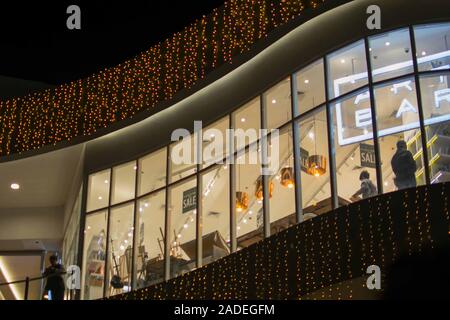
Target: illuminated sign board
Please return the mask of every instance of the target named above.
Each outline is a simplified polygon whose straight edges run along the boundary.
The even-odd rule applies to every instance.
[[[356,131],[356,134],[349,133],[346,129],[343,111],[342,101],[335,104],[338,141],[340,145],[347,145],[372,139],[373,135],[371,131],[372,119],[370,104],[370,92],[367,90],[358,94],[352,98],[355,108],[353,121],[352,125],[357,129],[364,129]],[[392,116],[397,119],[401,119],[410,115],[414,115],[413,119],[402,124],[380,129],[379,134],[380,137],[417,128],[420,126],[418,115],[418,108],[415,103],[405,96],[395,108],[396,112]],[[341,87],[344,85],[353,84],[359,80],[367,79],[369,73],[365,72],[348,76],[334,80],[334,96],[337,97],[341,95]],[[390,94],[396,96],[414,91],[414,85],[412,80],[400,80],[390,86]],[[392,72],[414,66],[412,61],[407,61],[376,69],[372,72],[374,76]],[[433,107],[439,110],[443,102],[450,102],[450,89],[447,88],[434,91],[434,103]],[[447,51],[425,57],[418,58],[418,63],[421,64],[450,56],[450,51]],[[450,119],[450,114],[444,114],[425,120],[426,125],[442,122]],[[450,68],[450,65],[445,65],[431,70],[442,70]],[[447,80],[445,76],[440,76],[440,82],[443,83]],[[367,107],[361,107],[362,104],[367,104]],[[370,130],[366,129],[369,126]]]

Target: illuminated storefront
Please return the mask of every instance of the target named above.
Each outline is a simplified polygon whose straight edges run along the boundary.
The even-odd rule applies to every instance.
[[[270,176],[261,176],[261,165],[238,163],[239,157],[250,157],[264,146],[257,142],[262,138],[248,139],[245,148],[232,154],[222,154],[219,158],[236,160],[234,164],[218,163],[217,157],[205,158],[201,164],[187,165],[173,163],[170,156],[177,143],[169,144],[141,157],[90,173],[86,180],[84,238],[82,252],[82,299],[93,299],[114,295],[157,284],[193,270],[251,245],[282,230],[357,200],[353,195],[360,187],[360,172],[367,171],[379,194],[397,191],[391,162],[398,141],[404,140],[416,163],[415,179],[418,186],[450,181],[450,22],[438,22],[405,26],[369,36],[332,51],[292,72],[281,81],[258,95],[248,96],[247,101],[224,116],[209,123],[203,130],[214,129],[226,136],[226,129],[279,129],[279,161],[276,172]],[[202,137],[202,146],[206,147],[217,137],[214,133]],[[271,146],[271,134],[266,148]]]

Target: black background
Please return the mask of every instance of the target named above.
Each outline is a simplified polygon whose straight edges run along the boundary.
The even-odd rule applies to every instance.
[[[51,84],[59,84],[85,77],[99,70],[116,65],[143,51],[177,31],[223,4],[224,0],[191,1],[169,0],[129,0],[125,1],[97,0],[71,1],[65,0],[51,1],[47,0],[25,1],[0,1],[0,75],[45,82]],[[67,30],[66,21],[69,16],[66,12],[67,7],[72,4],[80,5],[81,11],[81,30]]]

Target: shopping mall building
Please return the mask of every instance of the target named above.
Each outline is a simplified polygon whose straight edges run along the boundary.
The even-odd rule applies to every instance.
[[[15,280],[13,259],[24,253],[38,257],[39,268],[45,252],[58,251],[63,264],[81,266],[80,288],[67,296],[83,299],[113,297],[129,299],[222,298],[316,298],[333,299],[372,298],[379,294],[364,287],[367,267],[378,264],[382,271],[402,256],[448,243],[450,158],[450,2],[445,0],[262,1],[232,1],[136,58],[86,79],[18,99],[0,102],[0,283]],[[415,182],[402,191],[397,187],[401,178],[391,164],[399,141],[404,141],[415,162]],[[188,148],[201,162],[179,163],[171,156],[182,144],[171,140],[172,131],[183,127],[193,134]],[[226,149],[229,129],[269,129],[267,138],[249,135],[243,150]],[[262,175],[261,164],[238,161],[270,150],[276,141],[279,161],[271,175]],[[366,200],[353,196],[361,188],[360,173],[366,170],[376,190]],[[369,30],[366,23],[370,4],[381,9],[381,29]],[[1,288],[2,295],[22,298],[22,283]],[[219,140],[225,152],[197,155]],[[194,121],[203,121],[203,134],[194,134]],[[41,280],[31,285],[36,298],[40,296]]]

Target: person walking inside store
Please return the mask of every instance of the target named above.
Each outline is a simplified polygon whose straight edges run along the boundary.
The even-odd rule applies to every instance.
[[[364,199],[375,196],[378,194],[377,188],[370,179],[370,175],[368,171],[364,170],[365,171],[362,171],[359,178],[361,182],[361,187],[350,199],[354,202],[360,200],[360,195]]]
[[[64,280],[62,275],[66,273],[65,269],[62,265],[58,263],[58,259],[56,255],[52,255],[49,259],[51,265],[45,269],[43,276],[46,277],[46,283],[45,290],[50,293],[51,300],[64,300],[64,295],[65,289]]]
[[[393,171],[395,175],[394,182],[396,186],[399,190],[412,187],[416,187],[416,182],[415,173],[417,169],[417,166],[412,154],[407,148],[407,143],[403,140],[397,141],[397,150],[392,159],[391,164]]]

